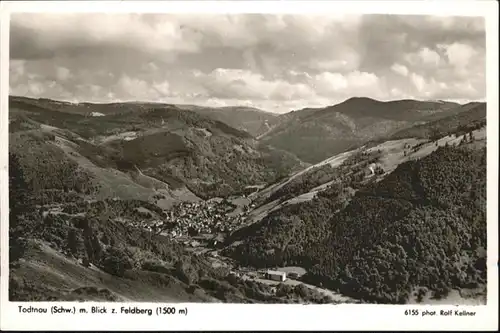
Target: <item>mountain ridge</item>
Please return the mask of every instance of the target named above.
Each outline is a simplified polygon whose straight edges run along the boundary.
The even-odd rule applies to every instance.
[[[310,163],[316,163],[328,157],[377,138],[383,138],[396,132],[431,120],[442,118],[454,113],[458,113],[464,107],[456,103],[445,102],[447,103],[409,100],[383,102],[368,98],[351,98],[341,103],[323,108],[304,109],[306,113],[295,111],[279,117],[284,120],[260,138],[261,141],[292,153],[304,161]]]
[[[161,108],[170,109],[175,108],[181,110],[191,111],[199,114],[203,116],[208,116],[215,120],[221,121],[235,128],[249,132],[254,136],[261,134],[276,122],[277,114],[252,107],[242,106],[208,107],[196,105],[184,104],[177,104],[158,102],[143,102],[139,101],[100,103],[80,102],[76,103],[45,98],[35,98],[16,96],[9,96],[10,105],[17,106],[21,108],[32,107],[36,107],[49,108],[54,111],[91,116],[96,113],[106,116],[129,112],[144,112],[151,108]]]

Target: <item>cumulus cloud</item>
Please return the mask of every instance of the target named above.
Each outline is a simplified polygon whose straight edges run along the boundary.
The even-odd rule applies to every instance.
[[[345,75],[338,73],[326,72],[316,75],[312,84],[317,87],[318,92],[325,97],[336,95],[342,98],[347,97],[352,94],[353,91],[364,91],[364,93],[373,97],[380,98],[379,79],[375,74],[357,71],[353,71]]]
[[[63,81],[65,81],[72,77],[70,70],[64,67],[59,67],[58,66],[56,75],[58,80]]]
[[[165,52],[176,51],[193,52],[199,50],[198,45],[199,35],[184,32],[177,22],[171,20],[149,21],[147,15],[129,14],[105,14],[71,13],[52,14],[40,13],[13,14],[11,51],[13,58],[50,58],[55,56],[59,53],[72,53],[89,49],[109,48],[140,49],[149,52]]]
[[[407,76],[409,72],[407,67],[403,65],[396,63],[391,66],[391,70],[403,76]]]
[[[440,55],[436,51],[432,50],[427,47],[424,47],[417,52],[408,54],[405,57],[405,58],[409,64],[413,65],[428,66],[434,68],[439,66],[441,59]]]
[[[477,100],[485,97],[485,30],[483,18],[385,15],[270,15],[246,14],[232,15],[114,14],[66,13],[62,14],[16,13],[11,18],[10,57],[10,94],[71,100],[103,102],[108,101],[140,100],[209,105],[248,105],[282,113],[292,109],[329,105],[353,96],[365,96],[383,100],[406,98],[429,99]]]
[[[207,74],[195,72],[194,76],[199,84],[203,87],[207,96],[218,98],[240,98],[243,100],[249,99],[262,100],[270,99],[277,100],[306,99],[314,96],[314,92],[308,85],[301,83],[291,83],[283,79],[269,80],[264,78],[263,75],[240,69],[232,69],[218,68]]]
[[[460,68],[465,68],[469,63],[469,61],[475,56],[476,52],[470,45],[459,43],[454,43],[450,45],[439,45],[440,48],[444,49],[446,55],[450,64]]]

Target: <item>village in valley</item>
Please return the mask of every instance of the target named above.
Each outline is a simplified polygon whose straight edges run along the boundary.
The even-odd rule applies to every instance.
[[[175,240],[193,248],[204,247],[218,248],[222,245],[225,238],[232,232],[246,223],[247,218],[247,214],[254,206],[249,200],[241,199],[234,201],[229,199],[214,198],[206,201],[192,202],[183,202],[173,207],[169,210],[165,212],[165,217],[157,220],[143,220],[139,222],[134,222],[133,225]],[[150,215],[146,210],[142,212]]]
[[[213,198],[209,200],[196,202],[183,202],[165,211],[166,217],[156,220],[143,220],[139,222],[134,222],[133,225],[147,230],[155,234],[159,234],[181,243],[192,252],[208,255],[213,266],[231,266],[231,275],[244,280],[249,279],[272,285],[283,283],[294,285],[299,283],[300,278],[305,272],[301,267],[293,267],[281,269],[276,267],[267,269],[256,270],[252,268],[239,266],[231,259],[219,255],[220,250],[225,247],[225,240],[232,232],[248,223],[250,219],[249,214],[256,206],[246,195],[238,198]],[[141,212],[146,213],[146,209]]]

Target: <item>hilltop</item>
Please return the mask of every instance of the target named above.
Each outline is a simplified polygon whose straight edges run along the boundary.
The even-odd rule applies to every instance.
[[[410,100],[406,100],[383,102],[367,98],[352,98],[338,104],[323,108],[299,110],[280,116],[281,122],[260,138],[262,142],[292,153],[302,160],[309,163],[316,163],[331,156],[356,147],[367,141],[387,136],[398,131],[426,121],[430,115],[438,118],[445,117],[454,109],[461,106],[457,104],[448,102],[434,102]]]

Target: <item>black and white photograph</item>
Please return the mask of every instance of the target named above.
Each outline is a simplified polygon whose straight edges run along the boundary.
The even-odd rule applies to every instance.
[[[442,15],[281,13],[34,13],[10,14],[8,86],[8,157],[9,235],[8,294],[9,302],[79,302],[295,304],[487,305],[487,172],[486,27],[484,17]]]

